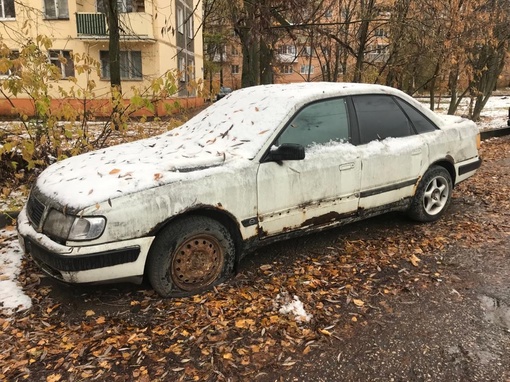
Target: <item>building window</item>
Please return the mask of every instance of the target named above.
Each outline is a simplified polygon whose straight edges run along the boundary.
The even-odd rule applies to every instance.
[[[19,74],[21,68],[18,60],[19,58],[19,51],[13,49],[8,56],[0,56],[0,79],[5,79]]]
[[[283,65],[281,71],[284,74],[291,74],[293,73],[293,69],[292,65]]]
[[[300,53],[304,56],[309,57],[311,56],[312,52],[311,46],[305,46],[304,48],[303,46],[302,53]]]
[[[295,55],[296,53],[296,47],[292,45],[280,45],[278,48],[278,54],[287,55]]]
[[[239,65],[231,65],[231,73],[234,74],[239,74]]]
[[[63,78],[73,77],[75,74],[74,68],[74,64],[71,51],[63,50],[49,50],[49,57],[50,63],[56,66],[59,70],[62,77]]]
[[[15,11],[14,0],[0,0],[0,19],[11,19],[15,18]]]
[[[386,36],[385,30],[381,28],[377,28],[375,31],[375,36],[382,37]]]
[[[121,79],[126,80],[138,80],[142,79],[142,62],[141,51],[120,51],[120,63]],[[102,78],[106,79],[110,79],[110,60],[108,51],[100,51],[101,73]]]
[[[301,65],[300,72],[300,74],[313,74],[314,72],[314,66],[312,65]]]
[[[387,45],[377,44],[376,49],[376,53],[379,54],[384,54],[388,53],[388,47]]]
[[[329,9],[325,11],[324,16],[326,18],[331,18],[333,16],[332,11],[333,10]]]
[[[188,37],[189,39],[193,39],[194,37],[194,31],[193,16],[194,15],[190,14],[187,25],[188,25]]]
[[[118,12],[122,13],[141,12],[145,12],[145,0],[117,0]],[[106,5],[109,0],[97,0],[97,11],[103,13],[107,13],[106,9]]]
[[[183,8],[179,7],[177,10],[177,28],[179,33],[184,34],[184,12]]]
[[[44,0],[44,10],[45,18],[50,19],[69,19],[69,15],[68,4],[67,0]]]
[[[180,57],[178,61],[179,80],[182,82],[185,82],[186,80],[186,60],[184,57]]]
[[[239,51],[236,46],[231,46],[231,55],[233,56],[237,56],[239,55]]]

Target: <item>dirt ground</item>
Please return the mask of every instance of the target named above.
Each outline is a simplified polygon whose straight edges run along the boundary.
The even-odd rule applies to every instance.
[[[66,286],[44,277],[27,258],[19,278],[35,305],[28,311],[18,312],[12,317],[0,316],[0,380],[80,381],[85,380],[138,381],[375,381],[510,381],[510,136],[484,142],[482,148],[484,162],[478,174],[456,188],[450,209],[443,219],[433,224],[416,224],[401,214],[390,214],[344,227],[265,247],[243,261],[235,278],[204,295],[174,300],[162,300],[147,285]],[[297,295],[313,318],[308,323],[279,313],[279,303]]]

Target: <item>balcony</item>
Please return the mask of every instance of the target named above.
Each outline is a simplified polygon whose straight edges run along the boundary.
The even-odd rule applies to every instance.
[[[121,13],[119,19],[121,40],[125,41],[127,40],[136,41],[145,40],[154,40],[154,36],[152,26],[152,19],[151,15],[142,12],[138,13]],[[92,13],[80,12],[76,14],[77,38],[84,40],[108,40],[108,26],[105,13]]]
[[[297,54],[293,53],[277,53],[276,56],[275,56],[278,63],[287,63],[287,64],[296,62],[297,58]]]
[[[89,37],[107,38],[108,34],[107,24],[106,19],[106,15],[102,13],[76,13],[77,32],[78,38]]]

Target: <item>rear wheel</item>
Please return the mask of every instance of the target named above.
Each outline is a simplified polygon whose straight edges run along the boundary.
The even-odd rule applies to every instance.
[[[147,269],[148,278],[153,288],[163,297],[178,297],[190,295],[202,292],[224,280],[233,273],[235,254],[235,246],[231,234],[222,224],[210,218],[199,216],[192,216],[175,222],[162,230],[155,239],[149,254]]]
[[[409,212],[410,217],[418,221],[425,222],[437,221],[444,213],[450,203],[453,187],[453,183],[450,174],[445,168],[438,166],[433,166],[425,173],[418,186],[417,190],[410,207]]]

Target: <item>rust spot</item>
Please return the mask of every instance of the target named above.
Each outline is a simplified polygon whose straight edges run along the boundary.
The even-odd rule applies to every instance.
[[[257,227],[257,232],[259,237],[262,238],[266,237],[268,236],[268,232],[263,230],[259,224]]]
[[[334,211],[329,212],[329,213],[322,215],[310,218],[304,221],[301,225],[301,227],[317,226],[327,225],[334,222],[339,221],[345,218],[349,217],[353,215],[353,213],[349,213],[341,214]]]

